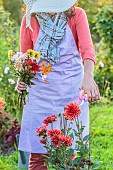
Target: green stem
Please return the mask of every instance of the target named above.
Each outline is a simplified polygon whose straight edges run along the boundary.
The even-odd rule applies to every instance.
[[[77,118],[77,122],[75,119],[77,129],[79,134],[79,136],[78,136],[80,141],[83,142],[83,139],[81,138],[80,131],[79,120]]]
[[[66,121],[63,113],[63,117],[64,129],[64,135],[66,135]]]

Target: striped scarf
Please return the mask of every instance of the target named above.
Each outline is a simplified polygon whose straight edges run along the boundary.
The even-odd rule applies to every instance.
[[[60,49],[58,48],[58,44],[60,43],[64,36],[67,23],[67,18],[65,14],[63,13],[57,13],[56,15],[52,16],[46,13],[39,13],[37,16],[38,21],[43,32],[44,32],[44,36],[40,39],[39,44],[40,42],[40,52],[43,59],[47,60],[52,64],[53,64],[57,63],[60,59]]]

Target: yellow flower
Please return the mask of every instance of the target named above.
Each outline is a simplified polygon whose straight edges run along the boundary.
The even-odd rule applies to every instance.
[[[35,52],[35,56],[34,56],[36,60],[40,59],[40,55],[41,56],[39,52]]]
[[[19,61],[17,61],[16,63],[15,61],[14,67],[18,70],[22,68],[22,67]]]
[[[29,58],[33,58],[35,55],[35,51],[31,49],[29,49],[29,51],[28,49],[26,53]]]
[[[9,50],[8,52],[8,56],[9,60],[11,60],[14,54],[13,50]]]

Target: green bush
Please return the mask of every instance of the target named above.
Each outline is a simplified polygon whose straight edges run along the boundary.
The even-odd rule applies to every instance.
[[[16,78],[15,80],[14,74],[12,69],[9,69],[9,65],[8,56],[7,54],[9,49],[10,50],[11,49],[15,51],[19,51],[19,27],[18,27],[16,22],[11,19],[10,14],[2,9],[1,11],[0,9],[0,96],[3,97],[7,104],[7,111],[16,116],[16,115],[21,113],[20,112],[17,102],[17,93],[14,91],[16,83]]]
[[[16,1],[16,2],[15,4],[15,0],[3,0],[3,5],[5,10],[9,11],[11,13],[11,17],[20,24],[22,16],[21,7],[21,6],[23,2],[23,0],[20,0]]]
[[[113,55],[113,6],[106,6],[99,10],[99,11],[96,16],[94,21],[95,25],[95,31],[99,34],[100,38],[100,42],[96,44],[97,60],[97,64],[95,74],[95,78],[98,83],[101,90],[102,91],[103,89],[106,90],[101,86],[105,86],[106,82],[109,82],[109,87],[113,90]],[[101,93],[105,93],[105,91],[104,91]]]
[[[20,126],[17,119],[14,119],[12,115],[6,112],[1,113],[0,111],[0,154],[7,154],[11,152],[11,150],[14,150],[16,145],[15,146],[16,142],[16,135],[20,133]]]
[[[96,19],[95,26],[96,24],[96,29],[100,36],[103,43],[104,43],[104,47],[109,49],[109,53],[110,51],[113,58],[113,6],[106,6],[101,9],[99,9],[99,11],[97,15],[96,14]]]

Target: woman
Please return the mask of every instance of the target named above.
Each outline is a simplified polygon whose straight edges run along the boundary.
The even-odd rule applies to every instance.
[[[93,101],[100,100],[100,96],[98,88],[94,80],[94,74],[93,76],[95,62],[95,58],[94,49],[91,37],[87,19],[86,15],[83,9],[76,7],[75,0],[55,0],[24,0],[26,7],[26,14],[22,21],[20,37],[21,50],[24,54],[28,49],[33,49],[36,51],[40,51],[41,57],[39,64],[41,64],[43,60],[48,63],[52,64],[52,71],[49,73],[48,78],[49,82],[47,83],[43,82],[40,74],[35,75],[38,80],[33,80],[35,84],[30,88],[28,88],[29,94],[29,100],[24,107],[21,130],[19,146],[19,150],[27,151],[31,153],[30,158],[29,166],[29,170],[44,170],[48,168],[44,166],[44,161],[41,154],[46,154],[46,150],[42,147],[40,143],[40,139],[36,135],[36,128],[42,125],[43,120],[49,115],[56,114],[63,111],[65,105],[72,101],[74,101],[78,98],[79,94],[79,90],[82,89],[87,93],[89,102]],[[88,105],[88,101],[83,105],[83,109],[80,118],[85,126],[86,126],[84,134],[88,134],[89,130],[89,122]],[[28,87],[22,82],[18,81],[17,85],[17,89],[19,93]]]

